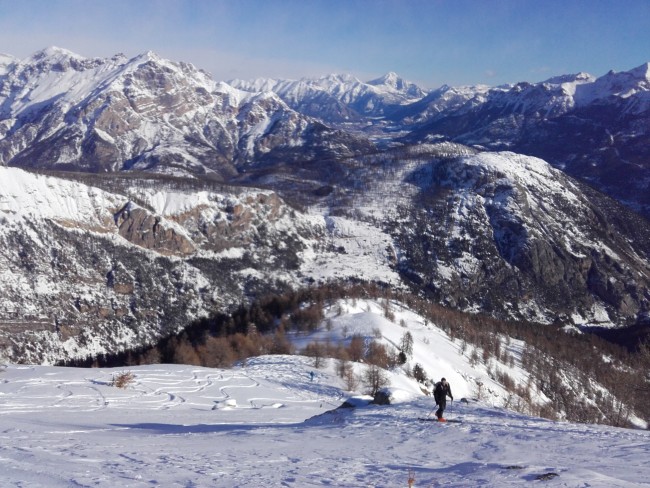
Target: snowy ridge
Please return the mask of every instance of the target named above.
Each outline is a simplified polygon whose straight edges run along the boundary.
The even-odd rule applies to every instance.
[[[125,199],[86,185],[55,178],[36,175],[17,168],[0,167],[0,215],[6,219],[15,220],[37,216],[41,219],[51,219],[69,222],[81,226],[106,223],[111,221],[114,213],[124,204]]]
[[[304,78],[300,80],[285,80],[259,79],[250,81],[238,80],[233,80],[229,82],[232,86],[249,91],[272,91],[276,93],[291,106],[298,110],[313,103],[321,103],[321,117],[328,121],[333,115],[329,112],[333,110],[341,116],[341,108],[327,108],[327,104],[341,103],[358,114],[373,115],[383,115],[385,109],[391,105],[404,105],[420,99],[425,95],[425,91],[414,84],[404,80],[392,72],[382,77],[365,83],[350,75],[332,74],[318,78]],[[349,119],[350,115],[343,116]]]
[[[588,84],[582,84],[576,87],[575,94],[576,103],[580,105],[586,105],[595,101],[612,97],[628,98],[640,92],[646,92],[650,91],[650,62],[631,70],[618,73],[610,72]]]
[[[38,52],[19,62],[10,72],[5,82],[13,95],[2,104],[4,112],[11,117],[16,117],[22,112],[34,106],[56,99],[61,98],[68,104],[74,104],[97,85],[107,84],[111,80],[117,77],[123,70],[127,69],[123,58],[114,58],[110,60],[87,60],[67,50],[51,47]],[[21,78],[26,79],[27,83],[20,82]]]
[[[408,125],[422,123],[427,121],[457,110],[468,110],[484,103],[486,96],[490,91],[499,90],[486,85],[460,86],[455,87],[445,85],[435,90],[430,91],[427,95],[420,100],[405,106],[397,110],[391,115],[391,119],[397,120],[402,124]]]
[[[366,141],[348,137],[346,143],[339,142],[339,133],[318,131],[314,121],[292,110],[276,95],[269,93],[249,93],[215,81],[190,64],[165,60],[151,51],[127,60],[121,54],[108,59],[87,59],[58,48],[48,48],[18,62],[4,66],[0,89],[0,164],[36,167],[60,166],[88,171],[147,170],[171,174],[210,174],[221,180],[237,174],[236,166],[270,156],[276,148],[287,159],[286,147],[295,148],[293,157],[305,157],[300,150],[307,139],[319,146],[324,154],[332,153],[353,154],[361,147],[369,147]],[[259,124],[261,118],[268,120],[268,124]],[[42,127],[38,132],[31,129],[38,125]]]
[[[580,191],[561,171],[553,168],[546,162],[540,159],[509,152],[489,153],[485,152],[463,158],[462,163],[469,168],[474,168],[477,172],[476,177],[464,179],[468,185],[476,185],[478,180],[489,174],[497,178],[502,179],[504,183],[517,187],[526,188],[532,197],[540,197],[546,199],[545,203],[537,202],[538,208],[546,208],[548,212],[554,205],[554,200],[562,199],[575,206],[576,211],[586,203],[578,198]]]
[[[427,97],[407,108],[411,118],[417,113],[415,120],[423,121],[440,113],[446,116],[452,114],[461,114],[489,104],[514,107],[517,113],[531,113],[538,112],[546,116],[558,116],[574,108],[588,106],[596,101],[617,98],[625,99],[637,94],[647,93],[650,89],[649,74],[650,62],[628,71],[619,73],[611,72],[598,78],[586,73],[556,76],[540,83],[521,83],[496,87],[491,87],[484,85],[461,87],[444,86],[431,92]]]

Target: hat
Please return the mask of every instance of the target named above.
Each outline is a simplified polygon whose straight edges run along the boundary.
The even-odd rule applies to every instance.
[[[444,382],[445,381],[447,380],[443,377],[443,378],[440,380]]]

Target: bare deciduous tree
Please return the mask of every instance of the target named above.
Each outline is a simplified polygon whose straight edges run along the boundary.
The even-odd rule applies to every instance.
[[[389,384],[389,380],[387,375],[384,370],[374,365],[370,365],[366,370],[364,374],[364,383],[369,390],[369,394],[374,397],[380,390]]]

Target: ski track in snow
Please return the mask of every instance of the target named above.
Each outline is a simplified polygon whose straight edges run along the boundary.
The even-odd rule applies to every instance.
[[[452,402],[447,411],[450,419],[463,419],[460,424],[441,424],[416,420],[432,414],[432,399],[420,396],[395,405],[333,410],[345,399],[333,366],[317,370],[313,383],[309,378],[310,360],[299,357],[260,357],[239,368],[220,370],[183,366],[161,365],[130,368],[137,378],[129,388],[121,390],[109,385],[116,370],[87,370],[46,367],[8,367],[0,385],[1,486],[58,487],[120,486],[125,487],[303,487],[307,486],[380,487],[407,486],[409,471],[416,477],[415,487],[518,486],[535,481],[545,486],[624,487],[647,486],[650,432],[554,422],[530,417],[472,402]],[[542,475],[552,476],[545,482],[535,480]]]
[[[337,360],[325,360],[326,366],[315,370],[312,359],[300,356],[268,356],[253,358],[230,370],[178,365],[153,365],[125,368],[87,369],[9,365],[0,376],[0,485],[32,488],[113,487],[295,487],[390,488],[408,486],[409,473],[415,477],[414,487],[513,487],[531,484],[547,487],[646,487],[650,478],[650,431],[542,420],[498,408],[500,387],[482,369],[473,369],[455,341],[405,308],[394,309],[395,321],[384,318],[380,303],[359,300],[339,302],[330,309],[328,325],[308,335],[290,336],[299,349],[315,338],[346,342],[354,334],[382,339],[388,344],[399,344],[406,329],[414,336],[412,364],[419,363],[429,373],[450,378],[455,398],[471,397],[473,380],[480,379],[492,393],[486,401],[450,401],[445,415],[462,423],[422,422],[417,418],[433,416],[433,399],[422,394],[421,386],[398,371],[390,371],[392,405],[369,405],[364,397],[351,397],[337,373]],[[115,376],[128,370],[136,376],[125,390],[110,385]],[[527,379],[517,367],[508,369],[520,382]],[[338,408],[349,399],[357,408]],[[355,372],[361,375],[363,365],[356,363]],[[398,323],[408,321],[408,330]],[[511,342],[514,352],[521,346]]]

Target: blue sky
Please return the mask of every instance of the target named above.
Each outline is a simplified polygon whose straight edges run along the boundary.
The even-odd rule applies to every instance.
[[[0,0],[0,52],[23,58],[40,49],[55,45],[88,57],[106,57],[121,52],[130,57],[151,50],[168,59],[188,61],[212,74],[218,80],[261,77],[296,78],[346,72],[366,81],[392,71],[429,89],[445,84],[456,85],[482,83],[492,85],[522,81],[540,81],[556,75],[584,71],[599,76],[610,70],[625,71],[650,61],[650,0],[263,0]]]

